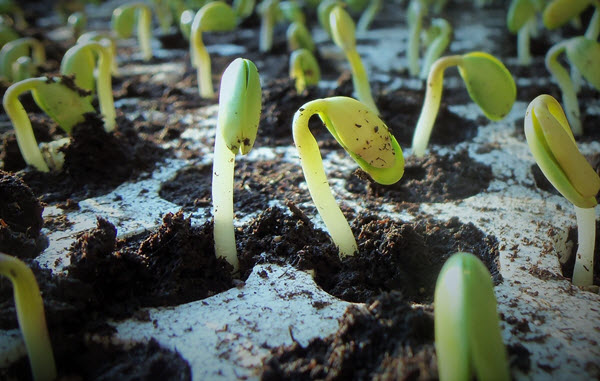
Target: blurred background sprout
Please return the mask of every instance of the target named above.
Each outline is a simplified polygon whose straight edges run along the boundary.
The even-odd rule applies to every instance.
[[[112,18],[112,28],[119,38],[130,38],[133,32],[133,28],[137,23],[137,33],[138,43],[142,52],[143,60],[148,61],[153,57],[151,42],[152,35],[151,24],[151,10],[149,6],[143,3],[130,3],[118,7],[113,11]]]

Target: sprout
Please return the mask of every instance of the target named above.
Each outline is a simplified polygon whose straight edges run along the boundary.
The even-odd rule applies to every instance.
[[[19,35],[14,29],[2,22],[2,20],[0,17],[0,48],[1,48],[7,43],[11,41],[15,40],[19,38]]]
[[[423,1],[425,0],[411,0],[408,11],[409,36],[407,50],[407,57],[410,75],[415,76],[419,75],[419,57],[420,37],[422,26],[423,18],[427,13],[427,8]]]
[[[293,121],[293,136],[310,194],[335,244],[340,249],[340,257],[352,255],[357,251],[357,245],[349,225],[337,204],[327,181],[317,143],[309,129],[309,119],[316,113],[337,141],[359,165],[365,171],[378,183],[388,185],[397,182],[404,174],[404,160],[401,148],[385,124],[371,108],[352,98],[344,97],[332,97],[312,101],[305,104],[295,113]]]
[[[357,30],[360,32],[365,32],[368,30],[371,23],[375,17],[380,11],[383,4],[383,0],[371,0],[366,8],[362,14],[357,24]]]
[[[310,33],[304,24],[298,22],[294,22],[289,25],[287,31],[288,49],[292,51],[300,49],[306,49],[312,52],[315,50],[315,45]]]
[[[2,0],[0,3],[0,14],[4,14],[12,16],[14,23],[15,27],[19,30],[23,30],[27,28],[28,24],[25,19],[24,13],[21,7],[20,7],[12,0]]]
[[[20,38],[9,42],[4,45],[0,51],[0,77],[4,77],[8,82],[14,82],[13,73],[13,64],[19,57],[26,56],[32,56],[34,65],[39,65],[45,62],[46,58],[45,51],[43,45],[36,39],[28,37]]]
[[[141,49],[144,61],[149,61],[152,57],[151,36],[152,38],[151,27],[151,11],[148,5],[141,3],[130,3],[119,7],[114,10],[112,16],[112,28],[119,38],[127,38],[131,37],[136,20],[137,22],[137,31],[138,43]]]
[[[434,298],[435,343],[440,380],[472,380],[474,371],[478,380],[511,380],[506,351],[502,339],[496,302],[490,273],[482,262],[475,256],[469,253],[459,252],[450,257],[444,265],[437,279]]]
[[[559,27],[571,20],[575,19],[587,8],[592,4],[596,7],[585,34],[586,37],[591,40],[597,40],[600,33],[600,4],[594,0],[554,0],[544,8],[543,17],[543,24],[549,29],[554,29]]]
[[[444,70],[451,66],[458,66],[459,72],[465,83],[470,97],[482,110],[486,117],[492,120],[499,120],[503,118],[509,113],[516,98],[516,86],[511,74],[499,60],[485,52],[473,52],[463,55],[456,55],[439,58],[432,66],[428,78],[424,103],[418,121],[412,143],[413,154],[418,157],[422,157],[425,152],[440,105],[443,86]]]
[[[118,68],[116,60],[116,43],[114,38],[110,35],[105,33],[97,32],[86,32],[79,37],[77,41],[78,44],[82,44],[88,42],[94,41],[99,42],[105,40],[107,41],[102,43],[110,43],[111,68],[111,72],[113,76],[119,76]]]
[[[279,4],[279,11],[285,20],[289,21],[291,23],[298,23],[305,24],[306,20],[301,8],[299,4],[295,1],[291,0],[292,1],[281,1]]]
[[[353,84],[357,99],[373,110],[376,114],[380,114],[371,94],[369,79],[356,48],[355,27],[354,23],[351,17],[340,5],[333,7],[329,15],[329,21],[334,42],[338,46],[344,51],[351,67]]]
[[[582,36],[570,39],[559,43],[553,46],[546,54],[545,63],[547,68],[555,78],[561,90],[566,113],[574,135],[578,136],[582,135],[583,131],[580,118],[580,112],[579,105],[574,84],[566,69],[561,65],[558,59],[561,53],[565,52],[570,62],[596,89],[600,90],[600,73],[597,69],[600,64],[600,43]]]
[[[254,10],[255,4],[255,0],[234,0],[232,6],[238,18],[242,19],[246,18],[250,16]]]
[[[74,38],[77,39],[80,37],[87,25],[87,15],[83,12],[75,12],[68,16],[67,25],[72,29]]]
[[[419,78],[426,79],[432,65],[441,55],[448,46],[450,42],[452,34],[452,28],[449,22],[441,18],[434,18],[427,33],[431,40],[428,44],[427,50],[425,54]]]
[[[360,12],[366,8],[370,0],[344,0],[344,1],[348,6],[352,12]]]
[[[514,34],[518,34],[517,49],[518,47],[518,62],[522,65],[528,65],[531,63],[532,59],[530,51],[530,33],[533,28],[535,28],[535,16],[537,10],[533,0],[512,0],[507,15],[507,25],[510,32]]]
[[[593,260],[595,237],[595,216],[594,207],[598,204],[595,197],[600,189],[600,178],[580,152],[577,147],[565,114],[556,99],[548,95],[540,95],[529,104],[525,117],[525,132],[527,141],[531,151],[538,165],[544,174],[556,189],[575,206],[578,228],[578,238],[579,246],[577,252],[573,277],[573,284],[580,286],[591,285],[593,281]]]
[[[213,163],[212,193],[213,205],[215,251],[217,257],[224,257],[234,267],[234,273],[239,270],[233,221],[233,184],[235,161],[235,157],[238,152],[245,156],[252,149],[258,129],[262,104],[262,95],[258,71],[254,63],[247,59],[237,58],[227,68],[222,76],[219,100],[219,106]]]
[[[167,33],[173,23],[173,13],[171,12],[170,5],[168,0],[154,0],[152,1],[154,8],[154,12],[158,18],[159,26],[163,33]]]
[[[43,110],[64,130],[69,133],[74,125],[84,121],[84,114],[88,112],[94,112],[94,108],[88,100],[81,96],[80,92],[53,78],[39,77],[25,80],[11,85],[6,91],[3,98],[3,106],[15,129],[15,133],[18,145],[25,162],[34,167],[39,171],[46,172],[50,170],[43,157],[38,147],[28,115],[18,98],[24,92],[31,91],[35,102]]]
[[[216,1],[207,4],[200,9],[194,17],[191,30],[190,49],[190,54],[192,61],[192,65],[197,68],[197,77],[200,96],[203,98],[214,98],[215,94],[213,89],[210,57],[202,41],[202,33],[206,31],[229,31],[234,29],[237,23],[237,17],[234,10],[228,5],[222,2]]]
[[[180,16],[179,25],[180,30],[185,39],[190,40],[192,26],[195,14],[194,10],[188,9],[182,12]]]
[[[330,25],[330,21],[329,16],[332,9],[336,6],[342,4],[340,0],[322,0],[318,6],[317,11],[318,18],[319,22],[323,28],[328,34],[330,36],[332,36],[332,33]]]
[[[67,51],[64,56],[61,63],[61,73],[67,75],[75,74],[75,84],[84,90],[93,91],[94,87],[94,68],[98,66],[98,72],[96,80],[96,84],[100,110],[104,118],[105,130],[108,132],[115,130],[116,120],[116,114],[113,97],[111,75],[111,63],[113,59],[109,40],[104,39],[99,42],[94,42],[78,43]]]
[[[279,0],[264,0],[257,6],[257,11],[261,18],[261,23],[259,39],[259,50],[262,52],[267,52],[271,50],[273,42],[273,30],[276,23],[281,17],[281,11],[279,8]]]
[[[43,302],[37,282],[33,273],[25,263],[14,257],[0,253],[0,274],[9,278],[12,284],[18,322],[23,336],[34,381],[51,381],[56,379],[57,374],[53,352],[47,328]]]
[[[295,79],[296,92],[299,94],[303,92],[307,86],[316,85],[320,79],[320,69],[317,61],[311,52],[306,49],[300,49],[293,52],[290,57],[290,65],[289,74],[292,79]]]
[[[36,73],[36,66],[31,58],[27,56],[22,56],[17,59],[12,65],[12,75],[15,82],[21,81],[33,77]]]

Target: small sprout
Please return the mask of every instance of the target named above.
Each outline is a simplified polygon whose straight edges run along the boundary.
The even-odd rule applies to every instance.
[[[320,79],[320,69],[317,61],[313,54],[308,49],[300,49],[293,52],[290,57],[290,65],[289,74],[292,79],[295,79],[296,92],[299,94],[303,92],[307,86],[316,85]]]
[[[31,91],[36,104],[57,123],[65,131],[69,133],[74,125],[83,121],[85,112],[96,112],[90,102],[74,89],[52,78],[38,77],[15,83],[6,90],[3,99],[3,106],[13,125],[18,145],[24,160],[28,164],[43,172],[48,172],[50,169],[44,160],[36,141],[29,117],[18,98],[24,92]]]
[[[257,6],[257,11],[261,18],[261,22],[259,38],[259,48],[260,52],[267,52],[271,50],[273,42],[273,30],[275,25],[282,16],[279,6],[279,0],[264,0]]]
[[[432,65],[441,55],[450,43],[452,35],[452,28],[449,22],[441,18],[436,18],[432,20],[431,26],[428,30],[428,35],[431,41],[428,43],[428,47],[424,57],[423,63],[421,69],[420,78],[426,79]]]
[[[286,33],[287,37],[288,45],[288,50],[292,51],[300,49],[306,49],[314,53],[315,48],[315,44],[308,29],[307,29],[305,25],[299,22],[294,22],[289,25]]]
[[[364,10],[367,6],[370,0],[344,0],[344,3],[346,3],[351,12],[360,12]]]
[[[0,17],[0,48],[1,48],[7,43],[11,41],[15,40],[19,38],[19,35],[13,28],[6,24],[2,22],[2,20]]]
[[[334,6],[329,15],[329,21],[334,42],[338,46],[344,51],[351,67],[353,84],[357,99],[373,110],[376,114],[380,114],[373,98],[371,92],[368,76],[360,57],[356,49],[355,26],[353,21],[349,14],[340,6]]]
[[[511,380],[506,350],[502,339],[496,299],[494,295],[491,276],[485,265],[475,255],[468,253],[460,252],[451,256],[444,265],[437,279],[434,298],[435,343],[440,381],[455,380],[473,380],[473,371],[478,380]]]
[[[491,120],[499,120],[505,117],[510,111],[516,99],[516,86],[511,74],[499,60],[485,52],[472,52],[467,54],[442,57],[432,65],[428,78],[424,103],[418,121],[412,143],[413,154],[418,157],[424,156],[435,120],[439,109],[443,87],[444,70],[451,66],[458,66],[459,72],[467,88],[470,97],[481,109],[486,117]]]
[[[361,15],[357,24],[357,29],[359,33],[368,31],[370,25],[375,17],[380,11],[383,4],[383,0],[371,0],[367,7]]]
[[[159,26],[163,33],[167,33],[174,21],[173,17],[168,0],[152,0],[154,12],[158,19]]]
[[[223,74],[221,83],[213,165],[212,191],[213,207],[215,252],[217,257],[224,257],[233,266],[235,274],[239,270],[233,221],[233,185],[235,161],[235,157],[238,152],[245,156],[252,149],[258,129],[262,104],[262,95],[258,71],[254,63],[247,59],[237,58],[228,67]]]
[[[95,79],[101,114],[104,118],[105,130],[108,132],[114,131],[116,124],[116,114],[112,90],[111,65],[113,59],[109,40],[105,39],[98,42],[91,41],[84,43],[78,43],[67,51],[64,56],[61,63],[61,73],[65,75],[75,75],[75,82],[77,86],[85,90],[93,91],[94,87],[94,69],[97,65],[98,71],[96,81]]]
[[[303,12],[300,6],[296,1],[291,0],[289,1],[281,1],[279,4],[279,9],[283,18],[291,23],[298,23],[305,24],[306,20]]]
[[[320,24],[330,37],[332,36],[332,33],[330,25],[330,21],[329,16],[331,11],[335,6],[343,4],[340,0],[322,0],[319,4],[317,9],[317,13],[318,19]]]
[[[518,52],[518,62],[522,65],[527,65],[531,64],[532,59],[530,51],[530,34],[532,29],[535,28],[536,5],[533,0],[512,0],[507,15],[507,25],[510,32],[514,34],[518,34],[517,46]]]
[[[133,32],[133,28],[137,20],[137,31],[138,43],[141,49],[144,61],[149,61],[152,57],[151,36],[152,38],[151,25],[151,10],[149,6],[143,3],[130,3],[119,7],[114,10],[112,16],[112,28],[119,38],[130,38]]]
[[[86,32],[79,37],[77,41],[78,44],[81,44],[94,41],[98,42],[106,40],[107,42],[102,43],[110,43],[111,61],[111,72],[113,76],[118,76],[119,73],[116,60],[117,53],[116,52],[116,43],[115,38],[111,35],[106,33],[96,32]]]
[[[0,49],[0,77],[4,77],[8,82],[14,82],[13,75],[13,64],[19,57],[26,56],[31,56],[35,65],[40,65],[44,63],[46,59],[45,50],[41,42],[36,39],[28,37],[20,38],[9,42]]]
[[[407,57],[410,75],[415,76],[419,75],[419,59],[420,41],[423,19],[427,13],[427,7],[423,0],[411,0],[408,10],[408,14],[409,34],[407,50]]]
[[[28,27],[28,23],[26,22],[24,13],[21,7],[20,7],[12,0],[2,0],[0,3],[0,15],[10,15],[14,23],[16,29],[20,30],[24,30]]]
[[[210,57],[202,41],[202,33],[208,31],[232,31],[236,26],[238,20],[234,10],[228,5],[219,1],[213,1],[203,6],[196,14],[193,20],[191,31],[190,48],[190,53],[193,67],[197,68],[197,77],[200,96],[203,98],[215,98],[212,82],[212,74]]]
[[[180,16],[179,24],[179,28],[181,32],[185,39],[190,40],[192,26],[195,14],[194,10],[188,9],[182,12]]]
[[[12,70],[12,76],[14,81],[17,82],[33,77],[36,73],[36,66],[31,58],[27,56],[23,56],[18,58],[14,63],[13,61]]]
[[[595,10],[584,36],[591,40],[597,40],[600,33],[600,4],[594,0],[553,0],[544,8],[543,15],[543,23],[550,30],[555,29],[563,25],[572,20],[576,20],[581,13],[591,5],[595,5]]]
[[[573,284],[580,286],[592,285],[593,279],[593,261],[595,238],[595,213],[594,208],[597,204],[596,197],[600,188],[600,178],[578,149],[565,114],[556,99],[548,95],[540,95],[529,104],[525,117],[524,127],[527,141],[536,162],[544,174],[556,189],[575,206],[578,228],[578,238],[579,246],[577,252],[573,277]]]
[[[294,141],[300,157],[304,175],[312,198],[335,244],[340,250],[340,257],[352,255],[357,251],[357,245],[349,225],[337,204],[328,183],[317,142],[309,130],[309,120],[313,115],[317,114],[334,137],[363,170],[367,172],[377,183],[388,185],[397,182],[404,174],[404,160],[401,148],[385,124],[371,108],[352,98],[346,97],[332,97],[308,102],[295,113],[293,121],[293,133]]]
[[[232,6],[238,18],[243,19],[244,19],[250,16],[254,10],[255,5],[256,1],[254,0],[234,0]]]
[[[53,352],[47,328],[43,302],[37,282],[33,273],[25,263],[14,257],[0,253],[0,274],[9,278],[13,287],[13,292],[19,326],[21,330],[28,356],[34,381],[51,381],[56,379],[57,375]]]
[[[80,37],[87,25],[87,15],[83,12],[75,12],[68,16],[67,24],[73,32],[73,36],[76,40]]]

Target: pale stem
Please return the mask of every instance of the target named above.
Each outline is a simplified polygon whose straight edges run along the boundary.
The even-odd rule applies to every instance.
[[[202,40],[202,35],[200,31],[192,34],[190,41],[191,47],[192,63],[197,69],[197,79],[199,92],[201,97],[209,99],[216,97],[212,85],[212,76],[210,55],[208,53]]]
[[[221,131],[217,127],[213,164],[212,191],[214,226],[215,253],[217,257],[224,257],[234,268],[234,274],[239,270],[239,263],[237,255],[234,226],[233,221],[234,217],[233,206],[233,191],[235,159],[235,154],[230,151],[226,144]]]
[[[112,90],[111,73],[111,64],[112,58],[110,48],[108,45],[99,44],[97,50],[99,56],[98,67],[98,73],[96,83],[98,94],[99,104],[101,112],[104,118],[105,131],[110,132],[115,129],[116,121],[116,114]]]
[[[431,43],[427,50],[423,60],[420,76],[421,79],[426,79],[432,65],[441,55],[450,43],[451,33],[451,27],[449,23],[444,20],[437,23],[440,28],[440,33],[438,37]]]
[[[30,120],[22,104],[18,99],[19,95],[26,91],[34,89],[37,85],[46,83],[46,78],[32,78],[13,84],[7,89],[3,98],[3,106],[6,113],[9,117],[14,127],[18,145],[24,160],[27,164],[35,167],[38,171],[45,172],[49,172],[49,169],[43,158],[34,135]]]
[[[357,51],[354,49],[345,51],[346,55],[351,67],[353,84],[354,89],[357,95],[357,99],[368,107],[378,115],[379,115],[379,111],[373,99],[371,92],[368,75],[362,63],[360,56]]]
[[[358,32],[366,32],[373,20],[376,15],[380,10],[383,2],[383,0],[371,0],[367,8],[363,12],[358,21],[356,28]]]
[[[412,148],[413,154],[417,157],[423,157],[425,153],[432,130],[440,105],[443,87],[444,71],[447,67],[460,65],[462,61],[462,57],[457,55],[440,58],[432,65],[428,78],[425,97],[423,106],[415,130],[412,143]]]
[[[553,46],[546,54],[545,63],[547,68],[555,78],[562,93],[565,112],[574,135],[578,136],[582,135],[582,127],[580,119],[580,111],[578,101],[574,87],[568,72],[558,61],[558,56],[565,51],[568,40]]]
[[[414,22],[410,25],[409,36],[407,51],[407,56],[409,68],[409,72],[411,76],[417,76],[419,73],[419,60],[420,34],[422,26],[422,13],[419,11],[415,18]]]
[[[600,3],[597,3],[593,14],[587,29],[586,28],[585,37],[591,40],[596,41],[600,33]]]
[[[535,21],[533,17],[528,20],[518,32],[517,38],[518,60],[519,64],[524,65],[529,65],[532,61],[532,57],[530,51],[530,35],[531,29],[535,26],[531,23]]]
[[[578,230],[578,246],[573,274],[573,284],[577,286],[589,286],[593,284],[594,248],[595,244],[596,224],[595,208],[580,208],[575,206]]]
[[[352,255],[358,250],[354,236],[347,221],[336,202],[324,171],[321,155],[316,141],[309,129],[308,123],[311,116],[323,111],[315,104],[318,100],[306,104],[294,115],[293,126],[293,133],[294,141],[300,157],[303,171],[311,196],[324,223],[334,243],[339,249],[341,257]]]
[[[151,36],[151,12],[149,7],[145,5],[139,7],[139,17],[137,27],[138,43],[139,43],[143,58],[145,61],[149,61],[152,57]]]
[[[273,41],[273,32],[275,20],[270,11],[267,10],[265,15],[261,18],[261,22],[259,38],[259,48],[260,52],[267,52],[271,50]]]
[[[45,49],[42,43],[36,39],[32,39],[31,43],[32,53],[32,57],[33,61],[36,65],[40,65],[46,62],[46,56]]]
[[[37,282],[31,270],[21,261],[11,256],[0,253],[0,274],[7,276],[12,281],[17,316],[27,351],[34,381],[51,381],[56,379],[57,373],[50,339],[47,329],[43,303]]]

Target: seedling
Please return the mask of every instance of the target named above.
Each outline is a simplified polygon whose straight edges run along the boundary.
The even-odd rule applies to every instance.
[[[208,31],[232,31],[236,26],[238,20],[234,10],[228,5],[219,1],[215,1],[207,4],[200,9],[196,14],[193,20],[191,31],[190,48],[190,53],[193,67],[197,68],[197,77],[200,96],[203,98],[215,98],[212,82],[212,74],[210,57],[202,41],[202,33]]]
[[[179,28],[183,36],[186,40],[190,41],[191,35],[191,31],[195,13],[193,10],[187,9],[181,13],[179,21]]]
[[[423,19],[427,13],[427,7],[423,2],[423,0],[411,0],[408,10],[408,14],[409,36],[407,50],[407,57],[410,75],[415,76],[419,75],[419,59],[420,41]]]
[[[37,39],[26,37],[11,41],[5,44],[0,51],[0,76],[10,82],[14,82],[13,69],[13,64],[19,57],[26,56],[31,56],[35,65],[39,65],[45,62],[46,58],[44,47]]]
[[[358,32],[366,32],[369,28],[370,25],[375,17],[380,11],[383,4],[383,0],[371,0],[367,7],[361,15],[357,24],[357,28]]]
[[[507,15],[507,25],[510,32],[518,35],[517,45],[518,53],[518,62],[522,65],[528,65],[531,63],[532,59],[530,51],[530,34],[535,25],[536,5],[533,0],[512,0]]]
[[[309,129],[309,120],[313,115],[317,114],[329,131],[339,143],[357,163],[366,172],[378,183],[388,185],[397,182],[404,174],[404,160],[401,148],[385,124],[370,107],[352,98],[344,97],[332,97],[312,101],[305,104],[295,113],[293,121],[293,138],[300,157],[304,175],[312,198],[335,244],[339,249],[341,257],[352,255],[357,251],[357,245],[349,225],[337,204],[328,183],[324,170],[321,155],[316,141]]]
[[[432,21],[427,33],[430,41],[422,63],[420,75],[421,79],[426,79],[432,65],[441,55],[450,43],[452,35],[452,28],[449,22],[441,18],[434,18]]]
[[[18,145],[24,160],[28,164],[43,172],[48,172],[50,169],[38,147],[28,115],[18,98],[24,92],[31,91],[35,102],[44,111],[64,130],[69,133],[74,125],[84,121],[84,114],[88,112],[95,112],[94,108],[86,98],[82,97],[81,90],[74,89],[53,78],[39,77],[25,80],[11,85],[6,91],[3,98],[3,106],[15,129],[15,133]]]
[[[516,86],[511,74],[499,60],[485,52],[473,52],[463,55],[456,55],[443,57],[434,62],[430,70],[427,82],[424,104],[419,117],[413,138],[412,146],[413,154],[418,157],[423,157],[425,152],[439,108],[442,94],[444,73],[445,69],[451,66],[457,66],[471,98],[482,110],[486,117],[492,120],[499,120],[503,118],[509,113],[516,98]]]
[[[75,75],[75,82],[77,86],[85,90],[93,91],[94,87],[94,69],[97,65],[98,69],[96,84],[100,110],[104,118],[104,124],[106,132],[110,132],[115,129],[116,121],[116,114],[112,90],[111,67],[111,63],[113,59],[109,40],[104,39],[99,42],[94,42],[78,43],[67,51],[64,56],[61,63],[61,73],[65,75]]]
[[[595,0],[553,0],[544,8],[543,17],[543,22],[546,27],[551,30],[557,28],[574,19],[591,5],[596,7],[584,36],[591,40],[597,40],[600,33],[600,3]]]
[[[11,41],[15,40],[19,38],[19,34],[11,27],[3,22],[3,20],[0,16],[0,48],[1,48],[7,43]]]
[[[19,30],[23,30],[27,28],[28,24],[25,19],[24,13],[21,7],[20,7],[12,0],[3,0],[0,4],[0,15],[9,15],[12,19],[16,28]]]
[[[264,0],[257,6],[257,11],[261,18],[261,22],[259,38],[259,50],[262,52],[267,52],[271,50],[273,42],[273,30],[275,25],[282,17],[281,11],[279,7],[279,0]]]
[[[114,37],[110,34],[98,32],[86,32],[79,37],[77,41],[78,44],[82,44],[88,42],[97,41],[95,42],[106,41],[102,43],[110,43],[111,67],[111,72],[113,76],[118,76],[119,74],[118,68],[116,60],[116,43]]]
[[[296,1],[291,0],[289,1],[281,1],[278,6],[280,14],[283,18],[291,23],[298,23],[305,24],[306,20],[303,12],[300,6]]]
[[[15,62],[13,62],[12,68],[12,72],[13,78],[15,82],[21,81],[35,76],[36,70],[36,66],[33,62],[31,58],[27,56],[23,56],[18,58]]]
[[[137,33],[138,43],[142,52],[143,59],[148,62],[152,57],[151,36],[152,38],[151,25],[151,10],[149,6],[143,3],[130,3],[119,7],[114,10],[112,16],[112,28],[119,38],[128,38],[132,36],[134,26],[137,21]]]
[[[340,6],[338,5],[333,7],[329,15],[329,21],[334,42],[338,46],[343,50],[351,66],[353,86],[356,93],[357,99],[373,110],[376,114],[380,114],[372,96],[368,76],[360,57],[356,49],[355,26],[351,16]]]
[[[156,15],[158,20],[159,26],[162,32],[167,33],[172,25],[174,20],[170,5],[168,0],[153,0],[152,3],[154,10],[155,15]]]
[[[556,189],[575,206],[578,229],[578,247],[573,275],[573,284],[580,286],[593,285],[593,262],[595,239],[595,214],[594,207],[598,204],[595,197],[600,189],[600,178],[578,149],[565,114],[557,100],[548,95],[540,95],[529,104],[525,117],[524,125],[526,138],[531,151],[538,165],[544,174]]]
[[[43,302],[37,282],[33,273],[25,263],[12,256],[0,252],[0,274],[9,278],[12,284],[18,322],[23,336],[34,381],[52,381],[56,379],[57,375],[53,352],[47,328]]]
[[[237,58],[228,67],[223,74],[221,83],[213,165],[212,191],[213,207],[215,252],[218,257],[224,257],[233,266],[235,274],[239,270],[233,221],[233,185],[235,161],[235,157],[238,152],[245,156],[252,149],[258,129],[262,104],[262,95],[258,71],[254,63],[246,59]]]
[[[553,46],[546,54],[545,63],[547,68],[555,78],[561,90],[566,113],[574,135],[578,136],[582,135],[583,131],[580,118],[580,112],[579,105],[574,84],[568,72],[559,62],[559,55],[565,51],[569,62],[576,67],[577,71],[597,89],[600,90],[600,71],[597,69],[600,64],[600,43],[582,36],[570,39],[559,43]]]
[[[290,65],[289,74],[292,79],[295,79],[296,92],[299,94],[303,92],[307,86],[316,85],[320,79],[320,69],[317,61],[312,53],[306,49],[299,49],[291,53],[290,60]]]
[[[315,50],[315,45],[310,33],[304,24],[299,22],[294,22],[289,25],[286,33],[287,37],[288,45],[288,50],[293,51],[299,49],[306,49],[312,52]]]
[[[238,18],[242,19],[246,18],[250,16],[254,10],[255,4],[255,0],[234,0],[232,6]]]
[[[342,4],[340,0],[324,0],[319,3],[317,10],[317,14],[319,22],[323,28],[328,34],[331,38],[332,34],[329,16],[332,9],[336,6]]]
[[[73,36],[76,40],[80,37],[87,25],[87,15],[83,12],[75,12],[68,16],[67,24],[73,32]]]
[[[459,252],[450,257],[444,265],[437,279],[434,298],[435,343],[440,380],[473,380],[473,371],[479,380],[511,380],[506,351],[502,340],[496,301],[491,276],[485,265],[475,256],[469,253]]]

